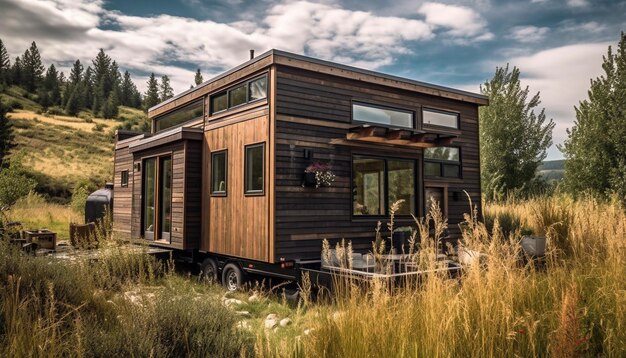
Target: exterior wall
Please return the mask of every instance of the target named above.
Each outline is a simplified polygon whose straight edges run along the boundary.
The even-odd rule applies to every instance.
[[[133,166],[132,155],[129,151],[128,144],[115,149],[114,162],[114,186],[113,217],[113,230],[116,236],[122,239],[131,239],[131,210],[133,182]],[[124,187],[121,186],[121,171],[128,170],[129,175],[128,182],[128,186]]]
[[[204,234],[201,248],[211,252],[262,261],[269,261],[269,194],[270,186],[269,145],[269,117],[267,104],[232,115],[228,115],[220,120],[210,120],[205,128],[204,159],[205,186],[203,192],[205,199],[205,209],[203,215]],[[265,143],[265,167],[264,194],[251,196],[244,194],[244,146],[257,143]],[[210,196],[211,152],[227,149],[227,196]]]
[[[276,89],[276,189],[276,230],[275,257],[289,259],[319,258],[322,239],[327,238],[334,241],[344,238],[352,241],[355,250],[370,251],[378,219],[366,219],[351,216],[352,195],[351,188],[351,158],[353,154],[378,155],[387,157],[410,158],[418,160],[418,214],[423,215],[423,207],[422,158],[422,150],[370,144],[352,146],[330,144],[331,140],[345,138],[349,128],[355,126],[351,121],[351,102],[356,101],[384,105],[416,111],[416,121],[421,122],[421,107],[426,106],[459,112],[461,117],[461,135],[453,144],[461,147],[462,179],[432,179],[426,183],[447,186],[449,227],[451,234],[458,234],[458,224],[469,209],[463,190],[469,191],[474,203],[480,203],[480,184],[479,179],[477,105],[459,101],[360,82],[356,79],[345,79],[289,67],[278,66]],[[304,149],[313,149],[313,160],[329,161],[337,177],[334,185],[329,188],[303,188],[301,184],[303,171],[310,160],[303,158]],[[397,226],[410,225],[413,220],[398,220]]]

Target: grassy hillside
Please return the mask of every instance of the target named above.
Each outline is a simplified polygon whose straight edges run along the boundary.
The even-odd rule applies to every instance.
[[[562,180],[564,176],[564,170],[565,160],[552,160],[548,161],[545,161],[539,166],[538,171],[539,175],[545,179],[549,181],[554,180]]]
[[[91,190],[102,185],[107,181],[111,181],[113,173],[113,159],[114,133],[117,128],[136,129],[145,128],[146,116],[143,111],[126,107],[120,107],[118,119],[114,120],[94,118],[90,112],[84,111],[76,117],[43,113],[41,107],[26,96],[19,87],[11,87],[0,95],[2,102],[10,106],[23,109],[15,109],[8,115],[14,127],[16,148],[11,151],[11,156],[21,156],[24,165],[38,182],[37,191],[44,194],[53,201],[66,202],[75,188],[79,186],[86,186]]]

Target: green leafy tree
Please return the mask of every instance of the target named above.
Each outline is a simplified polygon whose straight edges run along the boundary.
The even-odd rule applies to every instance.
[[[173,97],[174,93],[172,87],[171,87],[169,78],[167,75],[163,75],[161,79],[160,92],[160,100],[163,101]]]
[[[148,86],[144,100],[144,107],[146,111],[151,107],[159,103],[159,97],[158,82],[155,77],[154,73],[152,73],[147,83]]]
[[[203,77],[199,68],[198,68],[196,73],[195,76],[194,81],[196,85],[200,85],[203,81]]]
[[[29,48],[22,57],[22,84],[27,91],[34,93],[41,84],[45,68],[42,63],[41,56],[34,40]]]
[[[531,190],[536,179],[536,171],[541,162],[546,156],[546,150],[552,143],[551,135],[555,124],[552,120],[546,121],[545,109],[539,110],[540,98],[539,92],[529,98],[529,87],[522,88],[520,82],[520,70],[514,66],[511,72],[508,66],[496,69],[494,77],[490,80],[481,85],[481,93],[489,97],[490,103],[488,107],[480,107],[480,127],[481,179],[483,190],[488,200],[496,199],[509,192],[524,194]]]
[[[21,158],[14,156],[11,159],[7,168],[0,170],[0,205],[12,205],[19,199],[29,194],[33,190],[35,189],[37,182],[27,175],[21,163]]]
[[[7,85],[10,81],[10,76],[11,70],[10,59],[7,50],[0,38],[0,85]]]
[[[610,46],[602,64],[604,74],[596,79],[592,79],[588,93],[589,98],[582,101],[576,109],[576,120],[572,129],[567,131],[568,137],[560,148],[566,157],[565,168],[565,187],[574,194],[589,192],[601,195],[615,193],[626,204],[626,34],[622,33],[615,54]]]
[[[8,154],[10,150],[15,145],[13,140],[14,138],[13,129],[11,123],[6,115],[8,111],[4,104],[0,100],[0,171],[2,171],[4,160]]]

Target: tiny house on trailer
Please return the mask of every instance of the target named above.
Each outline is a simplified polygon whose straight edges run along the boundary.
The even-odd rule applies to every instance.
[[[412,225],[411,215],[423,216],[433,197],[439,202],[450,223],[449,237],[459,237],[458,225],[469,208],[464,192],[468,192],[474,203],[480,203],[478,107],[489,103],[485,96],[352,67],[276,50],[271,50],[148,110],[153,133],[143,134],[118,131],[115,149],[115,198],[113,206],[114,230],[118,236],[131,240],[144,240],[155,246],[169,248],[195,262],[202,263],[205,271],[232,287],[242,283],[247,272],[287,278],[296,278],[299,267],[319,261],[323,239],[351,241],[355,251],[366,252],[371,250],[377,222],[388,220],[391,203],[401,199],[405,201],[396,214],[396,226]],[[330,185],[312,185],[304,169],[317,162],[331,171],[335,178]]]

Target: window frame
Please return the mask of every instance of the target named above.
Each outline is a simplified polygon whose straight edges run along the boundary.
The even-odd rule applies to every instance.
[[[129,181],[129,171],[127,168],[126,170],[122,170],[120,173],[120,187],[128,187]]]
[[[210,190],[210,195],[213,197],[227,197],[228,193],[228,149],[221,149],[223,150],[212,151],[210,154],[211,167]],[[214,173],[215,173],[214,168],[214,157],[220,155],[224,154],[224,181],[225,187],[224,191],[214,191],[214,182],[215,178]]]
[[[259,102],[268,99],[269,89],[268,73],[266,72],[260,75],[255,76],[244,81],[232,85],[225,89],[210,95],[209,97],[210,109],[209,116],[214,116],[212,115],[223,113],[232,109],[238,108],[246,105]],[[251,100],[250,95],[250,83],[262,78],[266,79],[265,80],[266,97]],[[231,91],[238,88],[242,86],[245,87],[246,95],[246,102],[236,105],[231,105],[230,95]],[[213,98],[226,94],[227,104],[226,109],[218,111],[213,111]]]
[[[244,192],[244,196],[264,196],[265,194],[266,175],[265,171],[266,167],[266,153],[265,142],[266,141],[262,142],[245,145],[243,155],[244,153],[244,187],[243,185]],[[261,190],[250,190],[248,187],[248,150],[256,148],[259,147],[262,149],[262,182],[262,186]]]
[[[386,105],[377,104],[356,100],[352,100],[350,110],[351,108],[351,123],[361,124],[365,124],[373,126],[378,126],[387,128],[402,129],[407,129],[412,130],[416,129],[417,119],[416,113],[414,110]],[[354,118],[354,104],[361,106],[387,110],[397,111],[398,112],[407,113],[411,115],[411,127],[399,126],[391,124],[378,123],[359,120]]]
[[[427,147],[422,151],[423,161],[423,172],[425,178],[438,179],[448,180],[461,179],[463,178],[462,152],[462,148],[458,146],[442,146],[445,148],[454,148],[458,150],[459,161],[455,161],[438,159],[430,159],[425,157]],[[459,167],[459,176],[443,176],[443,169],[444,165],[453,165]],[[426,172],[425,167],[427,163],[435,163],[439,165],[439,175],[428,175]]]
[[[174,128],[183,126],[187,123],[197,120],[204,117],[206,112],[204,97],[193,101],[183,106],[179,107],[160,115],[152,120],[153,129],[154,129],[153,133],[157,133],[165,131]],[[202,110],[202,114],[200,116],[192,118],[183,122],[179,123],[175,125],[160,129],[157,130],[157,123],[165,117],[179,111],[181,111],[190,107],[197,104],[197,103],[201,103]]]
[[[439,128],[449,130],[454,130],[456,131],[461,130],[461,119],[460,112],[435,108],[431,107],[421,107],[421,121],[422,127],[426,126],[427,127]],[[447,126],[443,125],[427,123],[424,120],[424,114],[425,110],[427,112],[431,112],[450,115],[455,115],[457,119],[456,120],[456,127]]]
[[[354,168],[354,161],[355,157],[358,157],[366,159],[373,159],[382,160],[384,165],[384,177],[385,181],[384,186],[384,215],[359,215],[354,213],[354,189],[352,190],[350,199],[350,213],[352,220],[369,219],[378,219],[390,217],[389,204],[389,170],[388,161],[404,161],[413,162],[414,187],[413,192],[415,213],[413,215],[418,216],[421,212],[420,207],[421,203],[419,193],[422,181],[419,175],[420,165],[420,159],[416,158],[396,157],[364,154],[352,153],[350,164],[350,185],[353,189],[355,175]],[[396,214],[395,216],[402,219],[411,218],[411,214],[405,215],[400,215]]]

